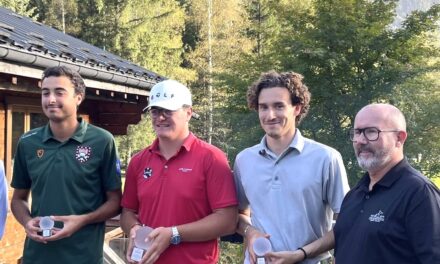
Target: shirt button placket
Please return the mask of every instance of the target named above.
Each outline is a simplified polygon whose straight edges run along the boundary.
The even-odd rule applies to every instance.
[[[162,173],[163,177],[168,177],[168,165],[164,164],[163,168],[163,172]]]

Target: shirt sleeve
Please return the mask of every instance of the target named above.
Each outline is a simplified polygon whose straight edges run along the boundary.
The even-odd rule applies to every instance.
[[[235,184],[237,195],[239,205],[238,206],[239,210],[243,210],[248,209],[249,205],[249,202],[247,198],[242,184],[240,170],[239,162],[237,157],[235,162],[234,165],[234,171],[233,169]]]
[[[431,183],[426,183],[422,190],[418,189],[411,200],[410,208],[408,208],[408,214],[406,218],[406,229],[415,252],[416,256],[420,263],[425,264],[440,263],[440,190]]]
[[[103,178],[104,187],[106,191],[116,190],[121,188],[121,179],[120,162],[115,143],[113,136],[110,135],[107,143],[106,148],[103,154],[101,166],[101,174]]]
[[[216,209],[228,207],[237,205],[237,201],[233,177],[232,172],[227,161],[226,157],[222,151],[218,149],[213,149],[210,155],[205,158],[205,171],[207,179],[207,183],[206,183],[209,202],[211,208]]]
[[[31,187],[31,180],[27,170],[27,167],[25,153],[25,148],[24,144],[22,140],[19,140],[18,144],[17,145],[16,153],[14,159],[13,171],[13,175],[11,183],[11,186],[16,189],[30,189]]]
[[[339,213],[343,199],[346,194],[349,190],[348,180],[345,168],[343,162],[342,158],[339,152],[334,151],[334,153],[332,154],[327,173],[328,175],[324,189],[324,196],[331,207],[334,213]]]

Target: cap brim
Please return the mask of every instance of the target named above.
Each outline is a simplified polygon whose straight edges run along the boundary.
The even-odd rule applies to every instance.
[[[143,112],[147,111],[151,108],[154,107],[158,107],[169,110],[173,111],[177,110],[183,106],[170,106],[170,103],[168,102],[158,102],[149,105],[143,109]]]

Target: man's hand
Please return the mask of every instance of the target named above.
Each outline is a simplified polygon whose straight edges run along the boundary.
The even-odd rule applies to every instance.
[[[269,238],[270,236],[271,235],[267,234],[261,232],[255,228],[254,227],[250,226],[244,238],[245,238],[247,246],[247,249],[249,253],[249,259],[251,264],[255,264],[257,261],[257,257],[254,252],[253,247],[254,242],[258,237],[262,237]]]
[[[46,244],[48,242],[46,242],[44,237],[37,233],[42,231],[39,226],[40,218],[41,217],[36,217],[34,218],[30,219],[24,226],[27,237],[37,242],[38,242]]]
[[[67,216],[51,216],[51,219],[55,221],[62,222],[63,222],[64,226],[60,229],[55,228],[54,227],[52,236],[45,238],[46,241],[53,241],[69,237],[72,235],[85,225],[86,225],[86,216],[84,215],[69,215]]]
[[[131,256],[134,246],[134,239],[136,235],[136,231],[140,228],[142,227],[136,223],[130,230],[128,247],[126,253],[126,258],[129,263],[135,263],[137,262],[133,260],[132,261]]]
[[[270,252],[265,255],[267,259],[269,264],[291,264],[298,263],[302,261],[304,257],[303,253],[301,251],[295,250],[297,251],[288,251]]]
[[[159,258],[163,251],[164,251],[170,246],[170,242],[172,234],[171,228],[170,227],[164,228],[166,227],[159,227],[155,229],[149,234],[148,238],[151,242],[151,246],[150,247],[146,252],[139,264],[152,264]]]

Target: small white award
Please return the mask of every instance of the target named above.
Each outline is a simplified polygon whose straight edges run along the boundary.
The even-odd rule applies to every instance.
[[[151,242],[147,240],[146,242],[147,237],[153,229],[147,226],[143,226],[136,230],[136,234],[134,239],[134,243],[135,245],[132,252],[131,257],[132,260],[139,262],[142,258],[145,251],[151,246]]]
[[[54,226],[54,221],[48,216],[47,216],[40,218],[40,220],[39,225],[42,230],[42,236],[45,237],[50,237],[52,234],[52,229]]]
[[[265,261],[264,255],[272,250],[272,247],[270,242],[269,239],[268,239],[264,237],[260,237],[256,239],[253,244],[253,249],[256,255],[257,259],[257,264],[263,264],[267,263]]]

